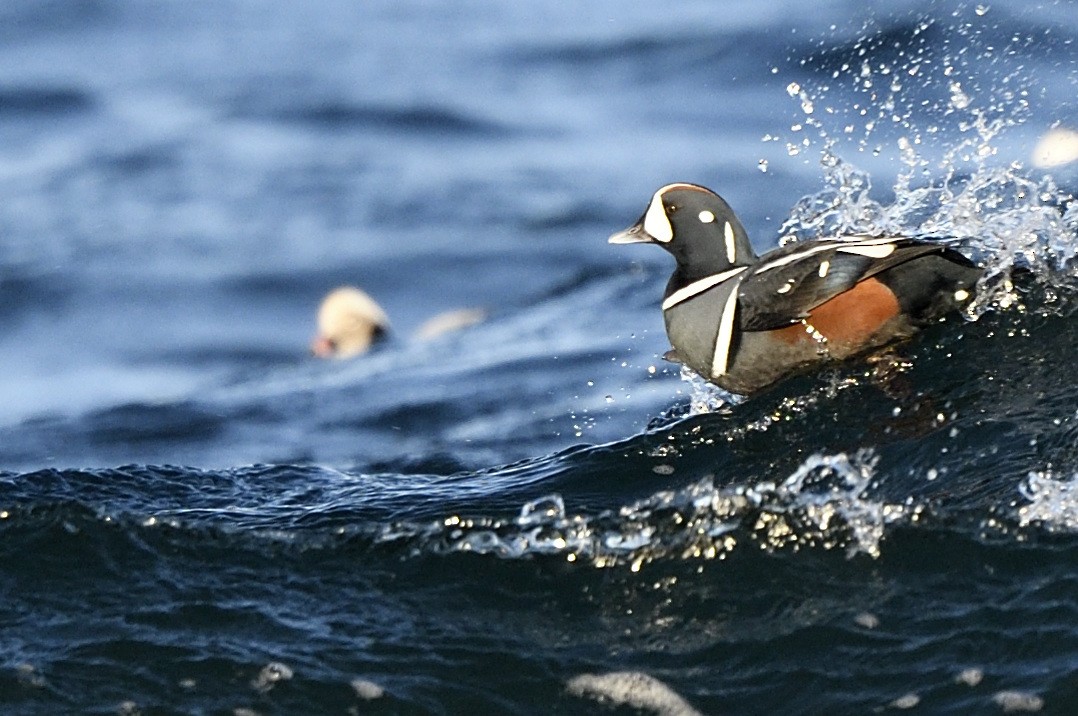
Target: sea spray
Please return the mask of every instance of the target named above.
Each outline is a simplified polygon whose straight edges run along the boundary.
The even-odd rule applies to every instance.
[[[800,60],[800,66],[830,74],[818,82],[791,82],[786,89],[801,111],[790,127],[789,155],[804,157],[817,146],[824,187],[797,201],[779,230],[778,244],[852,234],[892,234],[960,240],[960,248],[985,268],[976,299],[965,312],[972,321],[990,310],[1006,309],[1021,303],[1014,279],[1016,269],[1031,272],[1052,296],[1075,290],[1078,212],[1074,199],[1047,175],[1031,176],[1005,140],[1008,132],[1022,126],[1029,119],[1033,81],[1026,69],[1007,59],[1028,40],[1016,36],[1000,48],[982,32],[990,26],[982,13],[958,11],[959,22],[944,29],[931,20],[921,21],[900,41],[864,26],[861,38],[849,48],[828,48]],[[889,158],[899,166],[888,191],[874,192],[874,183],[885,184],[889,177],[878,171],[872,176],[849,157],[865,154]],[[955,34],[960,44],[926,42],[929,33]],[[888,57],[878,58],[888,41],[893,43]]]

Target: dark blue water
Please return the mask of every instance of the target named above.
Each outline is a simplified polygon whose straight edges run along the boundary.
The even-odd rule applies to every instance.
[[[13,714],[616,713],[1074,713],[1078,706],[1078,262],[1078,163],[1038,161],[1034,147],[1050,129],[1078,129],[1078,6],[1071,2],[560,3],[11,1],[0,8],[0,625],[0,712]],[[635,220],[655,188],[672,181],[698,181],[725,195],[761,249],[830,231],[894,231],[962,236],[963,250],[987,268],[981,296],[971,309],[897,349],[888,370],[859,362],[796,379],[742,403],[665,364],[659,298],[671,267],[662,251],[606,245],[605,237]],[[394,325],[390,342],[353,362],[318,362],[305,354],[320,296],[340,284],[359,284],[384,306]],[[411,336],[424,319],[448,308],[488,308],[486,323],[425,343]]]

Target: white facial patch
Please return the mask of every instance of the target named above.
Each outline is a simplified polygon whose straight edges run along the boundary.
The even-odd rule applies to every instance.
[[[662,199],[663,190],[659,190],[653,197],[644,217],[643,226],[644,231],[656,240],[662,242],[670,242],[673,238],[673,229],[665,210]]]
[[[703,223],[713,223],[716,218],[713,212],[706,210],[702,210],[698,215],[699,220]]]
[[[726,222],[724,229],[725,244],[728,262],[732,264],[736,262],[736,247],[734,231],[732,225],[728,222]]]

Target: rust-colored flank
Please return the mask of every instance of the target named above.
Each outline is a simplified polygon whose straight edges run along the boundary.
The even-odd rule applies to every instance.
[[[853,288],[838,295],[812,310],[807,322],[832,345],[854,348],[865,343],[889,320],[900,313],[900,306],[895,294],[885,285],[873,277],[856,284]],[[804,325],[795,325],[774,331],[776,337],[789,344],[812,339]]]

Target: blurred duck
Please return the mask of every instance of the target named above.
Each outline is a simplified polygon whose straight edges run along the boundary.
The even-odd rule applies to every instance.
[[[418,340],[424,341],[434,339],[448,333],[463,329],[482,322],[487,318],[487,310],[480,308],[467,308],[447,311],[437,314],[424,322],[416,331],[415,336]]]
[[[311,343],[312,354],[321,358],[348,358],[367,352],[375,342],[385,337],[390,327],[388,317],[380,306],[366,293],[354,287],[342,287],[330,292],[323,300],[317,314],[318,334]]]
[[[1042,136],[1033,150],[1032,157],[1034,166],[1041,168],[1049,168],[1061,166],[1078,160],[1078,131],[1059,127],[1055,127]]]
[[[351,358],[365,353],[376,343],[386,337],[390,328],[389,320],[385,312],[369,295],[357,288],[346,286],[334,290],[324,298],[318,312],[318,335],[312,340],[311,353],[320,358]],[[478,307],[452,310],[437,314],[423,323],[414,334],[417,340],[426,341],[479,323],[486,319],[488,312]]]

